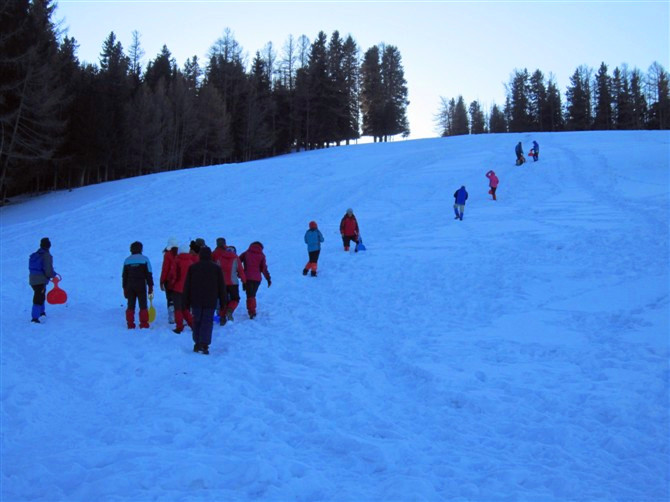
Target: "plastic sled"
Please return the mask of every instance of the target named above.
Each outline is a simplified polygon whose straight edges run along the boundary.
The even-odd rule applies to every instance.
[[[359,236],[358,242],[355,247],[355,252],[364,251],[366,250],[366,248],[363,243],[362,238]]]
[[[149,298],[150,306],[149,304],[148,315],[148,321],[149,323],[153,323],[155,321],[156,317],[156,312],[155,308],[152,303],[153,295],[150,295]]]
[[[52,278],[53,288],[48,292],[46,300],[50,304],[62,304],[66,303],[67,299],[67,293],[62,289],[58,285],[61,279],[62,279],[60,275],[56,275],[56,276]]]

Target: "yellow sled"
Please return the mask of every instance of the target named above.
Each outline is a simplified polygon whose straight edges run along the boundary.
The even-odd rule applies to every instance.
[[[149,299],[150,305],[148,311],[148,321],[149,323],[153,323],[155,321],[156,317],[156,311],[153,305],[152,301],[153,297],[153,293],[152,295],[149,295]]]

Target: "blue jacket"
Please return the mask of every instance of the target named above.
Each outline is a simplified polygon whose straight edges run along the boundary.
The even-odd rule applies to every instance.
[[[321,246],[320,243],[324,242],[324,238],[320,230],[316,229],[309,229],[305,234],[304,240],[308,247],[308,251],[313,251],[320,250]]]
[[[533,150],[537,153],[539,153],[539,144],[535,141],[533,141]]]
[[[468,193],[463,185],[461,188],[457,190],[454,194],[455,200],[455,204],[464,205],[468,197]]]

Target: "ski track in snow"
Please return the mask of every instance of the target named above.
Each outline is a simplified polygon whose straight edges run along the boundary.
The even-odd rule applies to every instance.
[[[669,135],[666,131],[489,135],[334,148],[251,163],[166,173],[49,194],[0,209],[2,237],[2,500],[512,500],[665,501],[670,497],[669,390]],[[164,243],[172,235],[183,241],[203,236],[209,244],[222,235],[241,252],[255,239],[263,242],[274,284],[259,289],[257,319],[249,321],[242,298],[233,323],[215,327],[210,357],[193,354],[189,329],[177,336],[167,324],[163,292],[156,291],[157,320],[148,331],[126,330],[120,272],[131,241],[142,240],[158,281]],[[47,306],[47,324],[29,324],[31,290],[27,284],[26,259],[46,234],[52,239],[55,267],[70,298],[65,306]],[[316,280],[299,274],[308,257],[302,239],[309,220],[316,219],[325,237]],[[354,207],[368,251],[343,253],[337,225],[347,207]],[[513,166],[513,148],[518,139],[527,145],[536,138],[542,147],[540,161]],[[453,221],[453,193],[463,183],[469,192],[464,221]],[[491,201],[484,173],[492,167],[501,179],[497,202]]]

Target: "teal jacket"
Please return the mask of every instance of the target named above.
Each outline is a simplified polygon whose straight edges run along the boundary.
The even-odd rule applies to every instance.
[[[313,251],[320,250],[321,246],[320,243],[324,242],[324,238],[320,230],[316,229],[309,229],[305,234],[304,240],[308,247],[309,252]]]

